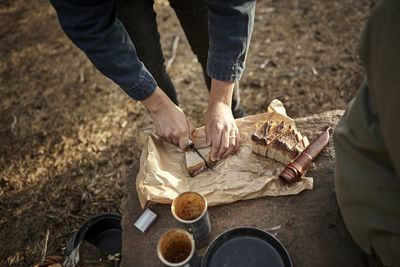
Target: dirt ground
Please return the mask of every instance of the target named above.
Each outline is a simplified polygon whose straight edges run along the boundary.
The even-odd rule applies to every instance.
[[[151,127],[151,118],[141,104],[132,100],[116,85],[99,73],[80,50],[73,45],[61,30],[54,10],[47,0],[0,0],[0,215],[0,265],[28,266],[40,261],[46,231],[50,232],[47,255],[62,255],[69,238],[91,216],[104,212],[122,212],[120,206],[123,195],[124,182],[133,164],[139,160],[140,152],[138,137],[141,129]],[[279,98],[286,106],[288,115],[295,118],[335,109],[344,109],[354,95],[364,75],[356,50],[361,30],[372,4],[373,0],[306,0],[262,0],[257,3],[254,30],[245,72],[240,84],[243,103],[247,115],[263,112],[272,99]],[[197,126],[202,126],[207,102],[207,91],[203,81],[200,67],[190,49],[173,11],[164,0],[158,0],[155,5],[164,54],[167,60],[171,55],[171,47],[175,37],[180,36],[175,60],[168,72],[177,88],[182,108]]]

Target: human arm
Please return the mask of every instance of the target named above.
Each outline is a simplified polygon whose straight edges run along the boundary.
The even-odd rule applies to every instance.
[[[182,149],[186,147],[188,142],[185,142],[190,134],[191,127],[188,123],[186,117],[182,111],[170,101],[168,97],[162,92],[151,75],[137,57],[135,48],[129,36],[121,22],[116,18],[115,9],[115,1],[111,0],[50,0],[57,12],[61,27],[74,44],[84,51],[88,57],[99,71],[119,85],[130,97],[143,103],[151,114],[157,133],[168,141],[176,145],[180,145]]]
[[[165,93],[158,87],[157,87],[155,91],[151,96],[146,99],[142,101],[143,105],[148,109],[151,114],[156,131],[160,137],[173,144],[180,147],[182,149],[186,149],[188,145],[189,141],[189,137],[194,132],[194,128],[187,118],[183,111],[171,101]]]
[[[212,89],[210,93],[205,121],[206,121],[205,127],[206,131],[207,143],[212,146],[211,153],[211,161],[220,160],[221,158],[225,158],[231,154],[235,153],[238,149],[240,144],[240,136],[239,131],[232,114],[231,108],[231,104],[234,82],[224,82],[212,79]]]
[[[60,24],[63,30],[73,43],[83,51],[98,70],[116,83],[132,98],[139,101],[147,98],[152,95],[156,88],[156,83],[154,79],[137,56],[135,48],[129,36],[121,22],[116,18],[115,1],[111,0],[88,0],[84,1],[74,0],[50,0],[57,13]]]
[[[210,44],[207,65],[207,73],[212,79],[208,108],[206,114],[206,131],[208,144],[212,145],[212,149],[211,156],[212,160],[218,160],[224,158],[237,151],[240,143],[240,137],[238,129],[231,112],[231,101],[234,83],[240,79],[243,74],[247,52],[249,45],[254,21],[255,1],[232,1],[210,0],[207,3],[209,11],[209,26]]]

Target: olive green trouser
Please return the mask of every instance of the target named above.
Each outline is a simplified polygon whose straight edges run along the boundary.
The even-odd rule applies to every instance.
[[[367,77],[336,128],[334,135],[334,142],[336,153],[335,185],[339,206],[346,225],[353,238],[364,251],[368,253],[374,251],[385,265],[392,266],[400,266],[400,0],[382,0],[376,4],[369,18],[361,39],[359,53],[366,70]]]

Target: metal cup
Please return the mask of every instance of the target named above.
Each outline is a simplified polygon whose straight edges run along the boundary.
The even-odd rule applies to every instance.
[[[194,192],[184,192],[175,198],[171,206],[171,210],[173,215],[178,221],[182,223],[183,227],[193,235],[197,247],[200,248],[207,244],[210,237],[211,231],[211,226],[207,209],[208,205],[206,199],[201,194]]]
[[[195,243],[192,235],[186,231],[182,229],[172,229],[162,235],[158,242],[157,247],[157,253],[159,258],[166,266],[175,267],[198,267],[200,264],[198,257],[195,251]]]

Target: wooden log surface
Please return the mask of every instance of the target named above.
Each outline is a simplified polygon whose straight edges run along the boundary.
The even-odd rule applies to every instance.
[[[275,235],[288,250],[294,266],[351,266],[355,267],[368,266],[381,266],[377,259],[367,256],[354,242],[345,227],[336,200],[334,185],[334,173],[335,155],[331,138],[328,145],[321,153],[310,167],[307,176],[314,177],[314,189],[304,191],[295,196],[266,197],[238,202],[209,208],[209,214],[212,227],[212,235],[211,240],[227,230],[241,226],[250,226],[265,230]],[[126,182],[126,198],[124,202],[123,223],[122,266],[163,266],[159,260],[156,251],[157,241],[162,234],[172,228],[179,228],[179,223],[173,218],[169,205],[156,204],[149,206],[159,217],[155,223],[146,234],[141,233],[133,224],[142,213],[135,187],[135,182],[138,164]],[[344,111],[336,110],[301,118],[295,120],[297,128],[312,141],[316,139],[324,127],[328,125],[334,129]],[[201,259],[207,247],[196,250]]]

